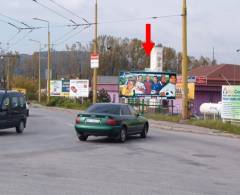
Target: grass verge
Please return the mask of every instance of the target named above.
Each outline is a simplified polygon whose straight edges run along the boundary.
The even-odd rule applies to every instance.
[[[208,128],[213,129],[219,130],[226,133],[230,133],[240,135],[240,126],[234,125],[228,122],[225,123],[220,120],[199,120],[193,119],[188,122],[188,123],[192,125]]]
[[[235,125],[228,122],[225,123],[220,120],[204,120],[192,119],[188,121],[188,124],[191,125],[213,129],[221,131],[227,133],[235,134],[240,135],[240,126]],[[182,118],[178,115],[174,116],[166,115],[156,113],[152,114],[148,113],[143,115],[146,117],[146,118],[158,121],[165,121],[172,122],[176,122],[178,123],[181,119]]]
[[[179,122],[181,118],[180,117],[179,115],[172,116],[168,115],[166,115],[155,113],[148,113],[143,115],[145,116],[145,117],[149,119],[156,120],[164,121],[175,122]]]

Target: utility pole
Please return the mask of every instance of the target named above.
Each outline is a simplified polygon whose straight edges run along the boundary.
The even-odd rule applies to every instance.
[[[7,60],[7,90],[10,90],[10,60],[8,55]]]
[[[51,71],[51,46],[50,31],[50,23],[49,21],[38,18],[33,18],[34,20],[43,21],[41,22],[46,22],[48,25],[48,71],[47,86],[47,103],[49,103],[50,99],[50,87]]]
[[[188,115],[188,62],[187,43],[187,5],[186,0],[183,0],[182,15],[182,51],[183,56],[182,61],[182,89],[183,87],[182,94],[182,120],[187,120],[189,116]]]
[[[39,80],[38,85],[39,83],[38,89],[39,87],[38,100],[40,104],[41,102],[41,43],[39,43]]]
[[[47,103],[49,103],[50,99],[50,88],[51,72],[51,50],[50,45],[51,47],[50,43],[51,45],[50,32],[50,26],[48,21],[48,90],[47,95],[48,93],[47,98]]]
[[[38,89],[39,87],[38,91],[39,89],[38,96],[38,100],[40,104],[41,100],[41,42],[36,40],[30,39],[29,40],[29,41],[34,42],[39,44],[39,65],[38,70],[39,74]]]
[[[98,43],[97,45],[97,41],[98,25],[97,27],[98,23],[98,4],[97,0],[96,0],[95,7],[95,30],[94,35],[95,33],[94,46],[93,51],[94,55],[97,55],[98,51],[97,52]],[[93,83],[92,87],[93,93],[93,103],[96,103],[97,99],[97,68],[94,68],[93,73]]]

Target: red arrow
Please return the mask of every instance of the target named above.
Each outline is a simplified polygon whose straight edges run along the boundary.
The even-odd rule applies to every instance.
[[[141,44],[143,45],[142,46],[144,47],[146,54],[146,55],[150,56],[152,50],[155,45],[156,44],[152,42],[151,39],[151,24],[146,24],[146,42]]]

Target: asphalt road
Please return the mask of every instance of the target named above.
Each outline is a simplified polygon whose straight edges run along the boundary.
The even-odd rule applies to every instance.
[[[73,125],[75,118],[75,114],[71,112],[51,110],[42,108],[32,108],[27,127],[23,135],[18,135],[11,129],[0,132],[0,195],[14,194],[29,195],[35,194],[40,195],[70,195],[74,194],[93,195],[97,194],[108,195],[126,195],[130,194],[139,195],[157,194],[176,195],[240,195],[240,140],[224,137],[175,132],[161,131],[161,127],[151,128],[148,139],[142,139],[137,136],[131,138],[124,144],[116,143],[104,138],[91,138],[86,142],[79,142],[74,132]]]

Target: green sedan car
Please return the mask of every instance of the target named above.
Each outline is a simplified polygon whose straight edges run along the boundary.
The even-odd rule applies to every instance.
[[[75,128],[78,138],[82,141],[86,141],[89,136],[107,136],[114,139],[118,139],[121,142],[125,142],[128,135],[133,135],[140,134],[141,138],[146,138],[148,132],[149,126],[148,120],[142,116],[136,113],[132,107],[126,104],[101,103],[90,106],[84,113],[79,113],[76,119]]]

